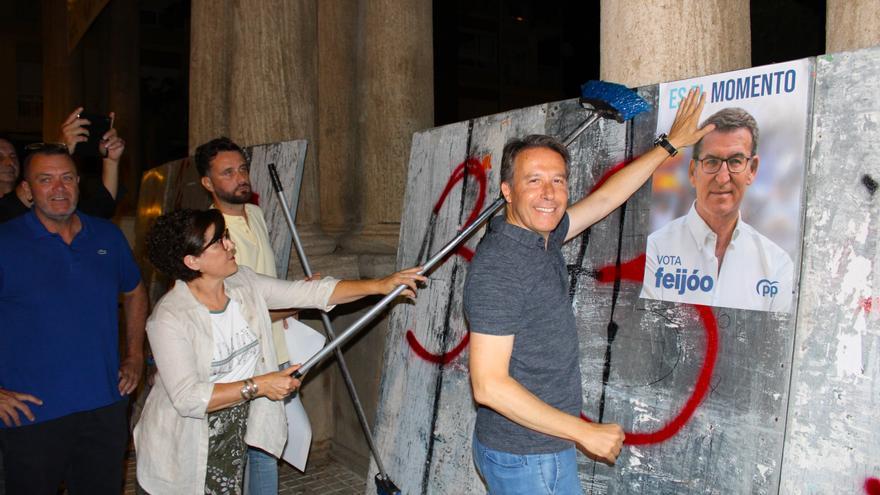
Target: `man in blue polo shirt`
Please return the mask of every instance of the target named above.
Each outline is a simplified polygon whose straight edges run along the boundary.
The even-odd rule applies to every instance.
[[[578,349],[578,331],[568,292],[569,278],[560,246],[609,214],[631,196],[675,149],[691,145],[715,127],[696,128],[706,98],[693,90],[680,107],[668,136],[660,135],[652,149],[609,178],[602,187],[569,207],[568,202],[570,156],[564,145],[551,136],[535,135],[509,141],[504,148],[501,164],[501,191],[508,204],[505,216],[493,219],[470,264],[464,290],[464,309],[471,330],[469,364],[474,400],[479,404],[473,442],[473,459],[491,494],[580,494],[575,447],[594,459],[613,465],[621,449],[624,435],[620,425],[588,423],[580,419],[582,396]]]
[[[76,212],[79,178],[74,164],[65,148],[48,145],[33,152],[24,162],[25,185],[35,201],[31,211],[0,226],[0,447],[3,451],[7,494],[54,494],[63,480],[70,494],[119,494],[123,480],[123,458],[128,440],[126,396],[138,385],[143,369],[143,344],[147,300],[138,269],[122,232],[109,222]],[[121,291],[126,318],[126,357],[120,362],[119,349],[118,298]],[[121,155],[124,145],[115,142],[110,155]]]

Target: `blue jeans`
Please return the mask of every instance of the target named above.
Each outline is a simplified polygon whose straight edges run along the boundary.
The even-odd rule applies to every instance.
[[[541,454],[514,454],[491,449],[484,446],[473,436],[473,455],[476,466],[491,495],[521,494],[526,495],[544,494],[555,495],[582,495],[577,471],[576,454],[574,447],[557,453]]]
[[[278,460],[271,455],[257,448],[249,447],[247,457],[248,456],[245,480],[245,488],[244,493],[248,495],[278,495]]]
[[[244,486],[244,493],[247,495],[278,495],[278,459],[267,453],[259,449],[252,447],[248,447],[247,461]],[[288,361],[280,365],[278,369],[283,369],[291,365]]]

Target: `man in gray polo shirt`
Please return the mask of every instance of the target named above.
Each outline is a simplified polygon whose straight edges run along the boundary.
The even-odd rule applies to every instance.
[[[654,148],[614,175],[596,191],[568,207],[569,154],[564,145],[550,136],[535,135],[509,141],[504,148],[501,167],[501,191],[507,202],[506,216],[494,218],[470,265],[464,291],[464,308],[471,330],[469,363],[474,399],[479,404],[473,444],[475,464],[492,494],[582,493],[578,482],[575,446],[594,459],[613,465],[625,439],[620,425],[587,423],[579,418],[582,402],[576,322],[568,296],[568,275],[560,246],[603,218],[627,200],[674,150],[694,144],[715,126],[697,127],[706,97],[693,89],[681,104],[668,136],[660,135]]]

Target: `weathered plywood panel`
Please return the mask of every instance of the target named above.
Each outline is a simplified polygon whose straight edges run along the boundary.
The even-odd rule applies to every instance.
[[[629,442],[613,468],[579,457],[581,483],[587,493],[862,493],[880,478],[880,393],[880,287],[875,268],[880,261],[878,230],[880,167],[877,163],[880,108],[875,97],[879,90],[880,48],[820,58],[817,64],[810,168],[807,176],[805,246],[794,313],[790,315],[673,304],[639,299],[651,190],[646,184],[629,202],[564,247],[572,282],[572,303],[578,320],[585,417],[624,425]],[[468,264],[461,256],[454,256],[435,274],[416,305],[395,310],[386,355],[377,432],[389,472],[406,493],[484,493],[470,458],[470,440],[475,410],[468,383],[460,288]],[[570,101],[538,106],[419,133],[414,142],[398,263],[402,266],[439,246],[468,215],[477,189],[470,175],[450,189],[446,202],[432,217],[431,210],[458,162],[490,155],[493,168],[506,137],[541,131],[562,137],[581,120],[575,105]],[[571,200],[577,200],[618,164],[637,156],[651,146],[656,116],[649,113],[624,126],[606,121],[586,132],[572,147]],[[498,192],[496,168],[487,173],[489,199]],[[655,100],[656,87],[640,90],[649,101]]]
[[[781,493],[865,493],[866,480],[880,478],[880,319],[880,225],[880,194],[876,194],[880,175],[880,102],[876,99],[880,89],[880,50],[874,49],[824,56],[817,59],[811,162],[808,174],[805,244],[790,406],[781,487]]]
[[[275,163],[287,202],[295,221],[302,180],[303,170],[307,149],[307,140],[296,140],[276,143],[257,145],[245,149],[250,158],[251,170],[250,176],[253,190],[258,196],[260,206],[264,213],[269,233],[270,242],[275,256],[276,272],[281,279],[287,276],[291,254],[292,236],[286,221],[278,194],[274,191],[268,171],[268,165]]]
[[[581,485],[591,493],[711,493],[736,492],[775,493],[783,446],[785,409],[794,329],[792,320],[763,313],[722,309],[704,312],[703,319],[693,307],[638,300],[650,201],[650,185],[644,186],[629,202],[564,247],[571,274],[573,306],[578,320],[586,417],[621,423],[627,431],[641,433],[643,445],[626,447],[614,469],[579,456]],[[470,444],[475,412],[466,367],[467,351],[443,355],[463,346],[465,324],[461,310],[461,286],[467,266],[462,256],[454,256],[433,275],[415,307],[398,308],[392,316],[377,426],[380,448],[391,476],[406,493],[481,493],[485,490],[472,465]],[[487,176],[489,200],[497,195],[500,152],[506,139],[539,131],[563,137],[582,121],[584,113],[573,100],[506,113],[417,134],[414,141],[398,264],[402,266],[440,246],[468,216],[477,190],[470,176],[450,189],[446,202],[432,217],[432,209],[456,166],[469,157],[479,160],[490,154],[493,167]],[[572,202],[582,197],[618,165],[651,148],[656,117],[646,113],[627,126],[607,121],[591,128],[571,146],[573,164],[570,185]],[[714,349],[714,372],[701,391],[696,385],[706,362],[707,349]],[[695,392],[697,408],[676,426],[666,428]],[[599,280],[596,273],[622,273],[621,279]],[[642,90],[647,100],[655,99],[656,87]],[[413,351],[415,344],[434,354],[433,358]],[[706,329],[705,318],[718,322],[711,333]],[[618,328],[609,348],[609,327]],[[481,232],[467,244],[473,249]]]
[[[445,323],[450,312],[449,301],[458,268],[454,261],[442,264],[433,272],[429,290],[422,290],[415,304],[398,304],[392,312],[384,355],[384,370],[380,386],[380,401],[375,424],[376,444],[386,468],[391,470],[394,481],[407,493],[420,493],[428,461],[428,445],[432,436],[431,425],[436,403],[438,368],[435,364],[412,358],[406,337],[408,331],[418,332],[420,340],[427,349],[437,349],[446,342]],[[398,253],[398,265],[412,265],[425,259],[426,254],[442,245],[443,240],[456,231],[462,208],[461,187],[453,187],[436,215],[433,209],[451,176],[455,175],[456,165],[465,159],[468,147],[469,124],[465,122],[415,134],[411,148],[410,168],[405,199],[407,207],[401,223],[401,246]],[[375,465],[371,465],[371,472],[376,473]]]
[[[571,246],[568,254],[580,276],[575,287],[574,305],[580,328],[585,413],[589,418],[622,424],[633,444],[624,448],[615,467],[610,468],[582,457],[582,485],[590,493],[774,493],[778,480],[784,434],[784,421],[794,325],[785,316],[722,308],[705,310],[702,318],[695,307],[638,300],[642,272],[626,273],[627,266],[639,266],[644,250],[650,204],[650,187],[646,185],[622,207],[580,237],[590,241],[582,262],[572,256],[581,246]],[[652,114],[637,116],[625,140],[596,137],[607,160],[628,160],[650,148],[656,119]],[[707,353],[715,357],[714,370],[704,387],[698,387],[700,375],[707,372]],[[604,281],[588,276],[598,271],[621,274],[621,278]],[[650,102],[655,99],[655,88],[643,88],[642,93]],[[697,407],[688,415],[684,406],[693,399]],[[609,346],[609,333],[615,337]]]

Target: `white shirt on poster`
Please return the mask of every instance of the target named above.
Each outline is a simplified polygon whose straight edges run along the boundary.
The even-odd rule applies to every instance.
[[[772,312],[790,312],[793,292],[793,263],[787,252],[739,218],[719,271],[715,250],[717,237],[692,206],[687,215],[677,218],[648,236],[644,279],[640,297],[666,301]]]

